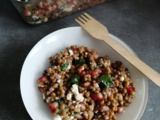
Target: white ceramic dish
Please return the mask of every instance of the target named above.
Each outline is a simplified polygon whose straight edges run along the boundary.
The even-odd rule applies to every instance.
[[[77,45],[79,46],[84,45],[90,48],[91,49],[97,49],[98,53],[102,56],[107,55],[109,56],[112,62],[116,60],[119,60],[123,62],[124,66],[128,68],[130,72],[132,80],[134,81],[135,86],[137,90],[135,99],[133,99],[132,104],[127,108],[125,108],[125,112],[122,114],[118,114],[117,116],[117,120],[139,120],[141,117],[144,111],[147,102],[148,94],[148,86],[146,78],[137,70],[126,61],[105,43],[101,41],[96,40],[86,33],[82,28],[78,27],[70,27],[72,28],[67,28],[59,30],[48,35],[38,42],[33,48],[28,55],[23,65],[21,73],[20,82],[21,93],[24,104],[29,114],[33,120],[53,120],[53,117],[51,115],[47,105],[43,102],[41,94],[37,88],[37,84],[36,83],[37,79],[41,76],[45,68],[49,67],[49,62],[48,58],[54,55],[58,52],[60,52],[71,45]],[[119,42],[130,51],[135,54],[131,48],[115,36],[111,35],[115,40]]]

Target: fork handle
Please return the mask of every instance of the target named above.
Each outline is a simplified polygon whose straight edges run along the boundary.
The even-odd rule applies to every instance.
[[[160,74],[158,73],[150,67],[137,57],[126,49],[126,48],[121,45],[121,44],[114,40],[110,37],[110,36],[106,37],[107,36],[103,37],[103,40],[118,53],[130,63],[142,73],[151,80],[157,85],[160,87]]]

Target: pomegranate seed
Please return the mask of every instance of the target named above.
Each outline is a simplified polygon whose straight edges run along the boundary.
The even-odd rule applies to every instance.
[[[97,100],[96,94],[91,94],[91,98],[94,100]]]
[[[84,85],[84,87],[89,87],[91,84],[91,82],[85,82]]]
[[[49,104],[49,109],[52,111],[56,108],[58,107],[58,102],[54,102],[54,103]]]
[[[45,8],[48,12],[52,12],[53,10],[54,9],[50,6],[46,6],[46,8]]]
[[[43,92],[43,87],[38,87],[39,91],[42,92]]]
[[[71,0],[71,4],[74,5],[78,4],[77,3],[75,0]]]
[[[84,102],[83,102],[78,103],[84,105]]]
[[[104,98],[102,94],[103,93],[98,93],[97,95],[97,99],[98,101],[102,101]]]
[[[40,79],[40,81],[44,83],[45,82],[48,80],[46,76],[42,76]]]
[[[31,12],[28,10],[24,10],[24,16],[31,16]]]
[[[79,74],[80,76],[84,76],[85,75],[85,71],[83,69]]]
[[[98,74],[102,73],[102,69],[100,68],[98,68],[95,70]]]
[[[132,87],[127,87],[127,92],[132,92],[133,91]]]
[[[93,77],[95,75],[95,71],[93,69],[92,72],[91,70],[89,74]]]
[[[101,58],[99,57],[96,59],[95,60],[96,62]]]
[[[102,112],[104,112],[109,111],[109,107],[104,105],[105,106],[102,106],[98,109]]]
[[[36,15],[37,14],[39,14],[43,13],[44,10],[42,9],[39,9],[35,10]]]
[[[102,94],[103,93],[99,93],[97,94],[92,94],[91,97],[94,101],[95,100],[102,101],[104,98]]]

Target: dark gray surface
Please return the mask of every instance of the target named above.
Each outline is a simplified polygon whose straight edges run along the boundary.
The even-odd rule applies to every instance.
[[[0,4],[0,75],[0,120],[29,120],[31,119],[26,111],[21,98],[19,81],[21,68],[26,56],[32,47],[42,38],[48,34],[52,32],[62,28],[74,26],[79,26],[73,20],[83,12],[79,12],[70,16],[64,17],[49,23],[44,24],[40,25],[34,26],[29,25],[23,22],[21,18],[17,13],[17,12],[12,5],[9,0],[2,0]],[[160,0],[116,0],[84,11],[90,14],[97,19],[108,28],[110,32],[120,38],[130,46],[136,53],[141,59],[154,69],[160,73],[160,6]],[[156,85],[149,81],[148,80],[149,88],[149,95],[147,105],[144,113],[141,120],[160,120],[160,113],[159,115],[160,107],[160,89]]]

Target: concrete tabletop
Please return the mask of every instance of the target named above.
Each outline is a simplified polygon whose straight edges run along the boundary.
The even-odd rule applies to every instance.
[[[29,120],[31,119],[24,106],[21,98],[20,89],[20,74],[23,63],[27,55],[33,46],[42,38],[48,34],[59,29],[74,26],[79,26],[73,19],[75,18],[84,12],[84,11],[73,14],[69,16],[64,17],[45,24],[33,26],[26,24],[21,18],[9,0],[2,0],[0,4],[0,120]],[[107,2],[101,5],[85,10],[86,12],[90,14],[97,19],[103,24],[107,27],[110,32],[121,39],[131,47],[135,52],[141,60],[142,60],[155,70],[160,73],[160,6],[160,0],[114,0],[111,2]],[[160,88],[156,86],[152,81],[148,81],[149,90],[148,95],[149,93],[147,105],[141,120],[160,120]]]

